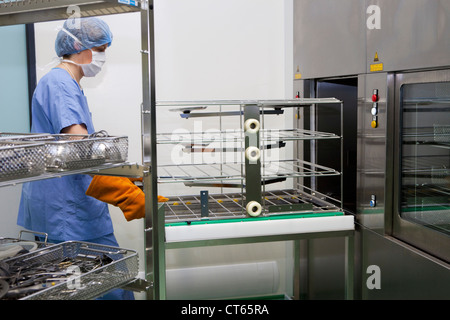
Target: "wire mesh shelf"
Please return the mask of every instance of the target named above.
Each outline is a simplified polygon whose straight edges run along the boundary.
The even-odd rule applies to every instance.
[[[406,145],[433,145],[437,146],[441,148],[450,148],[450,125],[445,125],[435,124],[431,127],[423,127],[403,128],[403,132],[402,136],[403,138],[402,143]]]
[[[237,180],[243,180],[245,175],[243,163],[202,163],[200,164],[182,164],[162,165],[158,167],[159,182],[163,183],[186,182],[211,182]],[[306,161],[298,159],[288,160],[266,161],[261,165],[262,179],[291,178],[295,177],[332,176],[340,175],[340,172],[334,169],[319,165]]]
[[[204,145],[216,142],[243,142],[245,137],[243,130],[237,129],[230,129],[223,131],[213,130],[201,132],[191,132],[182,134],[174,133],[161,133],[157,134],[157,143],[162,144],[200,144]],[[262,141],[281,141],[304,140],[331,139],[338,139],[341,137],[333,133],[329,133],[300,129],[263,129],[261,132],[261,137]]]
[[[341,103],[341,101],[335,98],[300,98],[296,99],[290,99],[279,100],[275,99],[271,100],[208,100],[186,101],[156,101],[157,106],[166,107],[178,107],[182,110],[184,109],[180,107],[216,106],[227,105],[243,106],[248,105],[256,105],[262,108],[269,107],[285,107],[308,106],[315,104],[328,104]]]
[[[264,208],[261,215],[274,215],[287,212],[272,212],[271,208],[277,208],[281,206],[299,205],[303,205],[303,209],[295,209],[295,213],[318,213],[341,210],[338,205],[333,204],[331,201],[327,201],[326,196],[315,192],[310,193],[306,190],[287,189],[283,190],[267,191],[263,193],[262,203]],[[239,218],[247,218],[245,204],[245,194],[239,193],[208,194],[208,220],[228,219]],[[169,224],[172,223],[203,220],[206,218],[201,215],[202,207],[202,202],[201,195],[186,195],[182,196],[171,196],[166,204],[165,222]]]

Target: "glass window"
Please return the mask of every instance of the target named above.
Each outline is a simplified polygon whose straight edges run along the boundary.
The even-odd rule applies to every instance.
[[[401,135],[401,203],[400,214],[402,218],[440,231],[450,235],[450,82],[432,83],[406,84],[402,86],[401,97],[402,130]]]
[[[30,128],[28,93],[28,74],[26,48],[26,36],[25,25],[15,25],[13,26],[4,26],[0,27],[0,43],[2,43],[2,50],[0,50],[0,115],[0,131],[5,132],[29,132]]]

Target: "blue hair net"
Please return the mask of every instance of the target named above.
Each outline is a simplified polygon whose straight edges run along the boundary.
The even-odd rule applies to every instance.
[[[59,58],[65,55],[75,54],[81,51],[106,44],[111,45],[113,36],[107,24],[101,19],[93,17],[87,18],[78,18],[66,20],[62,29],[58,32],[55,43],[55,50]]]

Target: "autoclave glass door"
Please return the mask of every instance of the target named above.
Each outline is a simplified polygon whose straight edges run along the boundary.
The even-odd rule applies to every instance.
[[[396,75],[396,124],[394,148],[394,175],[394,206],[393,235],[422,250],[447,262],[450,262],[450,70],[405,74]]]

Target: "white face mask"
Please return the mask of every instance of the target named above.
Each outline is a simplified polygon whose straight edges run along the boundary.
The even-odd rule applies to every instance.
[[[85,76],[88,77],[93,77],[97,75],[101,70],[103,66],[106,61],[106,57],[105,52],[100,52],[91,50],[92,54],[92,60],[90,64],[82,64],[81,67]]]
[[[100,52],[91,50],[92,54],[92,59],[91,63],[87,64],[79,64],[74,62],[70,60],[62,60],[79,66],[83,69],[84,76],[89,77],[93,77],[95,76],[101,71],[102,67],[106,61],[106,56],[105,52]]]

